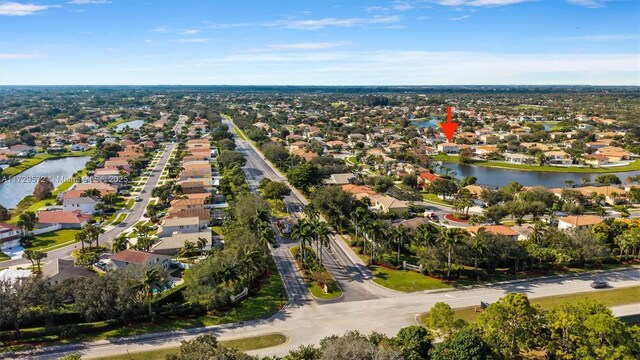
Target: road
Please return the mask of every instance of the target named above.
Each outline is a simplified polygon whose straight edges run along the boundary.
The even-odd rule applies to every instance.
[[[142,218],[146,210],[147,205],[152,197],[151,192],[156,186],[160,178],[162,171],[167,163],[175,144],[169,143],[165,148],[158,162],[154,168],[151,175],[145,184],[142,191],[139,196],[143,200],[139,202],[135,202],[125,219],[119,224],[113,227],[108,227],[105,233],[100,235],[99,240],[100,244],[109,246],[114,238],[134,225]],[[47,263],[59,258],[71,258],[71,252],[78,248],[78,242],[47,252]],[[30,265],[29,261],[25,259],[17,259],[0,262],[0,268],[25,265]],[[181,119],[176,125],[175,130],[179,132],[185,119]]]
[[[381,287],[371,281],[372,275],[359,258],[349,248],[337,243],[343,241],[331,235],[329,248],[323,248],[323,258],[326,268],[333,276],[343,293],[341,297],[330,302],[341,302],[358,301],[393,296],[396,292]],[[291,193],[282,200],[291,214],[296,217],[300,217],[307,202],[306,198],[296,189],[288,183],[286,177],[275,168],[250,141],[244,140],[234,134],[234,139],[237,146],[236,150],[242,152],[246,158],[245,173],[251,189],[255,191],[261,178],[265,177],[275,181],[283,182],[291,188]],[[285,285],[288,290],[295,289],[297,294],[304,293],[298,297],[289,298],[297,303],[304,303],[308,297],[308,290],[299,288],[300,283],[304,285],[304,281],[297,272],[296,266],[289,252],[290,247],[296,244],[296,242],[284,239],[279,239],[282,246],[275,252],[280,255],[276,258],[277,265],[283,268],[293,267],[296,271],[296,279],[289,279],[289,274],[286,274]],[[234,124],[228,120],[222,120],[230,129],[234,129]]]
[[[567,276],[563,278],[536,279],[528,281],[490,286],[480,288],[431,293],[425,292],[404,294],[393,297],[372,299],[355,302],[342,302],[332,303],[312,302],[305,306],[287,307],[270,319],[239,324],[231,324],[142,336],[127,339],[107,340],[75,345],[65,345],[40,349],[34,353],[22,353],[22,358],[54,359],[69,352],[80,352],[87,359],[131,352],[147,351],[179,346],[181,340],[190,339],[203,332],[212,332],[222,340],[260,335],[276,332],[285,333],[290,338],[287,343],[275,347],[249,352],[259,356],[282,355],[303,344],[317,344],[322,338],[334,334],[341,334],[349,330],[358,330],[364,333],[375,331],[393,336],[400,328],[415,324],[417,315],[428,310],[438,301],[445,301],[455,308],[477,306],[481,301],[492,302],[510,292],[526,293],[531,298],[568,294],[598,292],[589,286],[590,282],[597,278],[604,278],[614,288],[637,286],[640,275],[640,269],[629,269],[582,276]],[[640,313],[640,304],[613,307],[614,313]],[[17,358],[19,354],[7,354]]]

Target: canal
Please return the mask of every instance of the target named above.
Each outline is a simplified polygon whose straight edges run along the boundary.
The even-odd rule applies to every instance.
[[[18,203],[25,197],[32,194],[37,181],[41,177],[48,177],[56,187],[61,184],[64,180],[69,178],[76,172],[84,168],[85,164],[91,159],[88,155],[83,157],[69,157],[57,159],[46,160],[9,179],[4,182],[0,183],[0,205],[9,208],[15,208]]]

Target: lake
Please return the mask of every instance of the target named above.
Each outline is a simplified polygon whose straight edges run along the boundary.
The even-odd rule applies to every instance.
[[[525,186],[532,186],[541,185],[548,188],[565,187],[565,180],[569,179],[574,181],[575,184],[581,184],[583,176],[587,176],[592,182],[600,173],[591,174],[589,173],[562,173],[546,172],[524,171],[470,165],[444,162],[443,166],[453,169],[456,173],[456,177],[460,178],[468,176],[475,176],[478,180],[478,184],[482,184],[491,185],[499,187],[504,186],[512,181],[516,181]],[[632,171],[615,173],[624,183],[625,177],[639,175],[640,171]]]
[[[128,127],[132,129],[138,129],[145,123],[144,120],[134,120],[122,123],[117,125],[115,128],[118,132]]]
[[[72,174],[84,168],[85,165],[91,158],[85,155],[84,157],[70,157],[57,159],[47,160],[27,170],[0,184],[0,204],[7,208],[15,208],[18,203],[25,197],[32,194],[36,184],[37,180],[41,177],[47,176],[57,188],[64,180],[70,178]]]
[[[435,116],[434,116],[427,120],[422,119],[418,120],[413,120],[411,123],[417,127],[420,128],[425,128],[429,127],[434,128],[438,128],[441,120],[439,119]]]

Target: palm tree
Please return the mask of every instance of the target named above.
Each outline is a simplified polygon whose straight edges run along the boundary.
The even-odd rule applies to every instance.
[[[398,246],[397,249],[397,265],[401,264],[400,263],[400,260],[402,247],[404,242],[409,240],[410,238],[408,230],[404,225],[401,224],[393,230],[391,234],[394,240]]]
[[[474,269],[476,276],[476,281],[479,281],[478,261],[480,257],[482,257],[486,254],[488,250],[485,238],[486,238],[487,234],[485,228],[480,228],[477,234],[472,239],[470,244],[470,248],[474,254]]]
[[[162,278],[159,268],[154,267],[145,270],[143,278],[140,284],[143,294],[147,300],[148,304],[148,312],[150,319],[152,314],[152,298],[154,289],[159,290],[162,286],[161,282]]]
[[[546,224],[540,221],[537,221],[532,229],[532,231],[529,235],[527,239],[536,244],[538,244],[542,243],[544,239],[547,235],[548,230]]]
[[[81,252],[84,253],[85,247],[85,245],[84,245],[87,238],[86,235],[86,233],[82,231],[78,232],[77,232],[74,237],[76,242],[80,242],[81,244]]]
[[[323,253],[322,248],[329,246],[329,235],[330,233],[328,225],[324,222],[320,221],[315,221],[313,224],[313,232],[317,246],[317,250],[319,258],[319,262],[320,266],[323,266]]]
[[[370,262],[372,266],[375,259],[375,250],[376,244],[379,238],[382,234],[382,223],[377,220],[373,220],[367,224],[366,229],[366,240],[372,242],[370,243],[371,251],[371,258]]]
[[[189,260],[193,255],[196,251],[197,247],[194,243],[188,240],[183,244],[183,246],[178,250],[178,254],[183,257],[187,258]]]
[[[204,247],[208,244],[208,242],[206,238],[198,237],[196,243],[197,247],[200,249],[200,253],[202,256]]]
[[[307,243],[310,243],[312,236],[311,228],[308,219],[304,218],[305,219],[301,219],[293,226],[291,236],[300,242],[301,263],[304,269],[306,262],[306,249]]]
[[[457,245],[465,238],[465,234],[463,229],[457,228],[446,228],[440,232],[437,240],[442,243],[447,247],[448,256],[447,257],[447,280],[451,279],[450,278],[452,259],[454,248]]]
[[[367,211],[365,208],[361,207],[357,207],[351,214],[353,223],[354,223],[355,233],[355,238],[356,242],[358,241],[359,223],[364,220],[365,216],[367,215]]]
[[[574,181],[570,179],[565,179],[564,182],[567,187],[572,187],[572,186],[574,183]]]
[[[264,250],[264,254],[266,255],[269,249],[268,245],[275,242],[275,234],[269,223],[264,222],[259,228],[258,233],[258,239],[260,243]]]
[[[129,244],[129,239],[125,234],[121,234],[115,238],[112,243],[111,248],[112,253],[118,253],[118,252],[126,250]]]
[[[423,246],[428,247],[435,245],[437,237],[438,230],[434,228],[432,224],[421,224],[416,230],[416,234],[415,238],[418,244]]]
[[[101,197],[101,193],[98,189],[94,188],[90,189],[88,189],[82,192],[81,196],[86,197],[92,197],[99,198]]]

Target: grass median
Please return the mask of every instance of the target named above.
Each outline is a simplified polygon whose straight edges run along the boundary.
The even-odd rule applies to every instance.
[[[280,345],[286,342],[287,338],[284,334],[278,333],[264,335],[244,338],[219,342],[226,348],[235,348],[241,351],[246,351],[262,349]],[[163,359],[167,355],[177,354],[179,352],[179,348],[175,347],[173,348],[169,348],[150,351],[129,353],[118,355],[98,358],[98,360],[150,360]]]

